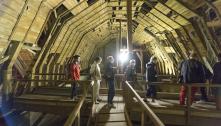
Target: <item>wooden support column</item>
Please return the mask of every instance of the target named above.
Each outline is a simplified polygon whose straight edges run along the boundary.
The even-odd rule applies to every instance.
[[[122,24],[120,19],[119,25],[120,23],[119,32],[119,37],[116,41],[116,58],[117,68],[119,65],[119,60],[118,56],[120,53],[120,49],[122,46],[122,29],[121,24]],[[117,70],[117,73],[119,73],[119,70]]]
[[[1,59],[0,60],[0,64],[4,63],[5,62],[9,59],[9,56],[7,56]]]
[[[141,126],[145,126],[145,125],[144,112],[141,112]]]
[[[10,66],[10,64],[12,61],[13,56],[14,56],[16,52],[17,54],[17,49],[20,43],[21,42],[15,41],[13,43],[12,41],[8,47],[7,51],[5,52],[7,56],[8,54],[9,56],[9,60],[5,62],[3,69],[3,89],[2,87],[3,94],[2,101],[3,107],[9,107],[7,106],[8,102],[10,102],[12,94],[12,80],[11,82],[12,78],[12,66]]]
[[[185,88],[187,88],[187,101],[185,102],[187,102],[185,111],[185,115],[186,119],[185,122],[185,126],[188,126],[190,122],[190,112],[192,100],[191,99],[191,85],[189,85]]]
[[[77,126],[80,126],[80,110],[77,116]]]
[[[119,44],[120,36],[120,34],[118,39],[117,37],[116,40],[116,63],[118,67],[119,65],[119,61],[118,56],[120,51],[118,50],[120,50],[119,46],[120,42]],[[118,70],[117,73],[119,72]],[[119,32],[120,32],[120,31],[119,30]]]
[[[137,52],[136,53],[136,54],[138,57],[140,61],[141,67],[141,73],[143,76],[144,71],[144,67],[143,63],[144,65],[143,56],[143,51],[141,50]]]
[[[25,0],[25,2],[20,13],[17,18],[17,20],[13,28],[11,33],[8,38],[8,40],[9,44],[12,39],[12,37],[15,33],[15,30],[19,23],[23,14],[25,11],[27,7],[27,5],[29,1],[30,0]],[[5,50],[7,49],[3,50],[2,54],[3,54],[7,51]]]
[[[131,52],[132,50],[132,0],[127,0],[127,46],[129,51]]]

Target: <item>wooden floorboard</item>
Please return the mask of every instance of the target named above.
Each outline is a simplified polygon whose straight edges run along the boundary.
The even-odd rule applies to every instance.
[[[95,126],[127,126],[127,123],[125,122],[109,122],[105,123],[99,123]]]
[[[102,100],[103,101],[96,105],[96,126],[127,126],[127,123],[125,118],[124,109],[125,104],[122,96],[116,96],[114,97],[113,102],[116,107],[117,108],[109,108],[107,104],[107,96],[103,96],[105,95],[99,97],[102,99]]]

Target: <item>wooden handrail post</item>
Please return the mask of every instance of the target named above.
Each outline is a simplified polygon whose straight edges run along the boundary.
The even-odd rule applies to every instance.
[[[141,107],[142,107],[144,111],[147,115],[147,117],[148,115],[155,126],[165,126],[163,123],[157,116],[148,106],[141,98],[137,93],[127,81],[126,81],[124,86],[124,90],[129,94],[126,99],[128,99],[124,101],[130,100],[131,100],[131,101],[127,103],[127,102],[124,103],[128,104],[132,103],[130,102],[133,101],[133,98],[137,98],[136,99]]]
[[[79,111],[77,119],[77,126],[80,126],[80,111]]]
[[[186,117],[185,124],[187,126],[188,126],[190,121],[190,109],[192,101],[191,95],[192,91],[191,93],[192,86],[190,85],[188,85],[186,86],[187,90],[187,102],[185,112]]]
[[[144,116],[144,112],[141,112],[141,126],[144,126],[145,125],[144,121],[145,122]]]

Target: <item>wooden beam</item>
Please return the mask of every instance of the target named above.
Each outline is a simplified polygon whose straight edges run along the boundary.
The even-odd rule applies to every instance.
[[[95,27],[94,26],[92,22],[96,22],[95,23],[99,21],[103,21],[102,20],[98,20],[101,18],[97,18],[95,19],[87,22],[90,22],[86,24],[81,23],[77,26],[72,29],[72,31],[73,33],[71,33],[71,36],[73,36],[72,39],[67,40],[70,42],[72,42],[71,46],[68,47],[72,47],[67,49],[66,49],[65,53],[63,55],[61,60],[58,60],[62,65],[65,59],[65,55],[68,53],[68,49],[69,51],[71,48],[71,52],[69,52],[71,55],[71,57],[74,53],[76,52],[73,52],[77,50],[73,49],[75,45],[75,48],[76,46],[75,44],[77,43],[78,45],[78,42],[76,42],[78,36],[77,37],[74,35],[72,34],[74,33],[75,34],[76,32],[80,34],[77,35],[81,35],[80,33],[82,32],[86,32],[88,29],[92,29],[97,27],[101,25],[102,23],[99,25]],[[104,12],[104,16],[102,16],[102,19],[106,17],[105,14],[108,12],[108,15],[110,11],[105,11]],[[73,23],[68,27],[74,26],[74,23]],[[73,43],[73,39],[75,38],[75,40]],[[91,17],[95,15],[94,13]],[[77,30],[79,29],[81,29],[81,31]],[[108,19],[105,19],[106,22]],[[77,31],[73,32],[75,30]],[[90,32],[92,30],[88,31]],[[91,19],[90,17],[89,19]],[[92,27],[94,28],[91,28]]]
[[[144,116],[145,116],[143,111],[142,113],[141,111],[141,126],[144,126],[145,125],[145,121]]]
[[[0,60],[0,64],[4,63],[5,62],[9,59],[9,56],[7,56],[1,59]]]
[[[69,52],[67,51],[72,50],[71,53],[71,54],[73,53],[73,49],[72,49],[74,46],[76,42],[75,41],[77,41],[77,37],[74,35],[77,34],[77,30],[79,32],[78,28],[79,29],[83,29],[83,27],[79,27],[83,25],[84,26],[87,28],[89,27],[87,26],[89,24],[91,24],[91,21],[88,21],[92,18],[98,14],[93,12],[98,10],[95,10],[100,8],[100,6],[104,5],[105,2],[101,4],[101,5],[94,8],[93,11],[88,12],[90,13],[86,13],[81,17],[83,17],[85,18],[81,18],[78,20],[74,21],[71,23],[70,23],[66,32],[70,29],[72,29],[70,34],[68,35],[73,37],[68,37],[67,43],[71,43],[71,47],[70,45],[67,49],[64,48],[62,52],[61,56],[58,61],[57,63],[59,63],[63,64],[64,61],[66,57],[64,56]],[[86,10],[87,12],[87,9],[91,8],[89,7],[87,8],[76,15],[75,14],[75,18],[76,18],[81,15],[81,13],[85,12]],[[86,19],[88,23],[87,24],[87,25],[86,25],[83,23],[81,23],[85,21],[82,19],[84,19],[88,16],[86,15],[89,15],[92,14],[89,18]],[[104,8],[102,8],[102,9],[97,12],[105,11],[104,10]],[[64,39],[64,37],[63,37],[61,41],[65,40]],[[99,20],[101,18],[95,18]],[[78,23],[77,27],[76,25],[75,27],[76,23]],[[73,41],[74,37],[75,38],[74,43]],[[80,35],[79,33],[77,36]],[[90,6],[93,7],[93,6],[94,5]]]
[[[133,34],[132,31],[132,0],[127,0],[127,49],[130,51],[132,51],[133,48],[132,41],[133,40],[132,35]]]
[[[7,107],[7,103],[11,102],[10,101],[10,99],[12,92],[12,84],[11,80],[12,76],[12,68],[16,61],[21,50],[25,40],[26,40],[28,34],[31,29],[32,25],[33,25],[35,20],[39,13],[40,9],[43,5],[43,1],[42,0],[40,4],[39,4],[38,8],[35,13],[31,23],[28,28],[28,29],[25,33],[25,35],[21,42],[20,42],[15,46],[14,47],[13,52],[10,57],[10,60],[7,65],[7,68],[4,73],[3,90],[3,97],[6,97],[4,98],[3,98],[3,102]]]
[[[21,11],[18,16],[14,26],[12,29],[11,33],[8,38],[8,44],[9,46],[11,39],[12,41],[12,38],[15,33],[16,27],[18,26],[21,19],[23,15],[23,14],[25,11],[28,4],[29,0],[25,0],[25,2],[21,10]],[[6,48],[2,53],[4,54],[6,50]]]
[[[211,21],[207,22],[207,26],[210,27],[217,27],[217,28],[221,26],[221,19],[213,21]]]
[[[143,59],[143,51],[138,51],[140,52],[136,52],[136,54],[138,57],[140,61],[141,69],[141,74],[145,73],[144,72]]]

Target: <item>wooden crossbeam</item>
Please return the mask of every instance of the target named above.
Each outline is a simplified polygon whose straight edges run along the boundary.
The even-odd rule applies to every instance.
[[[5,62],[9,59],[9,56],[7,56],[1,59],[0,60],[0,64],[4,63]]]

